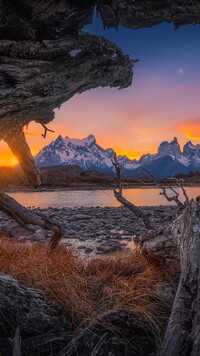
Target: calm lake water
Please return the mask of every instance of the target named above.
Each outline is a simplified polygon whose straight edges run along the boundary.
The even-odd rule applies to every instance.
[[[59,208],[66,207],[79,207],[77,206],[92,207],[97,206],[106,207],[104,206],[117,207],[121,205],[116,201],[113,195],[113,190],[89,190],[67,191],[62,191],[32,192],[19,192],[9,193],[9,195],[15,199],[20,203],[26,207],[33,206],[44,208],[51,207],[55,207]],[[153,188],[133,188],[129,189],[124,189],[123,194],[126,198],[132,202],[137,205],[142,206],[170,205],[163,196],[159,194],[161,190]],[[187,192],[190,198],[194,198],[200,195],[200,187],[188,187]],[[182,196],[181,192],[179,196]]]

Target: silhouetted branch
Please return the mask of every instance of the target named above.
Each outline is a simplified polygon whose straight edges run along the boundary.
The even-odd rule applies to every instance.
[[[188,204],[189,202],[189,198],[186,191],[184,187],[184,180],[183,178],[179,179],[175,177],[170,177],[169,179],[176,181],[178,187],[181,188],[182,191],[185,198],[185,203]]]
[[[160,195],[163,195],[166,199],[166,200],[170,202],[174,201],[178,207],[178,211],[180,212],[184,207],[184,204],[180,201],[179,197],[179,193],[171,186],[169,185],[166,187],[165,187],[159,183],[157,181],[155,178],[147,169],[143,168],[143,169],[153,180],[155,187],[156,187],[162,190],[162,192],[160,192]],[[167,193],[167,189],[169,189],[176,195],[170,196]]]
[[[47,132],[51,132],[54,133],[55,131],[48,128],[45,124],[41,124],[44,129],[44,134],[40,135],[43,137],[44,137],[45,140],[47,133]]]

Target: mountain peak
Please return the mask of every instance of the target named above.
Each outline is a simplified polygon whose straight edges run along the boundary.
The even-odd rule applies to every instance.
[[[89,142],[90,143],[94,143],[92,142],[96,143],[96,139],[94,135],[90,134],[83,140]]]
[[[167,141],[162,142],[159,147],[158,150],[158,155],[161,156],[168,156],[170,155],[176,158],[181,156],[181,151],[180,146],[178,142],[177,137],[174,137],[174,138],[170,143]]]
[[[63,141],[64,140],[64,136],[63,138],[60,134],[56,139],[55,141]]]
[[[178,141],[177,137],[173,137],[175,138],[170,142],[170,144],[177,143],[178,145]]]
[[[88,136],[82,139],[74,138],[70,138],[69,136],[65,136],[65,138],[61,137],[63,136],[58,136],[57,140],[61,140],[61,139],[67,143],[72,143],[73,145],[77,145],[77,146],[81,145],[81,146],[86,144],[87,146],[87,144],[96,143],[96,139],[94,135],[90,134]]]

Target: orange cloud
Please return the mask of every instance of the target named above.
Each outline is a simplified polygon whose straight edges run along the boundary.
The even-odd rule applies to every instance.
[[[186,137],[192,140],[196,140],[200,141],[200,135],[199,137],[195,136],[193,136],[189,133],[186,133]]]
[[[198,118],[189,118],[191,119],[184,120],[177,128],[179,132],[183,134],[186,138],[193,140],[200,141],[200,119]]]

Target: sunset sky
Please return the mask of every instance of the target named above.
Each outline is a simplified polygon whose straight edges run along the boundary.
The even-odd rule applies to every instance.
[[[105,88],[100,88],[77,95],[68,102],[62,105],[61,109],[55,111],[55,120],[48,126],[56,132],[49,133],[45,141],[41,136],[43,130],[40,125],[30,124],[27,133],[27,139],[34,155],[44,146],[48,144],[60,134],[71,137],[82,138],[91,133],[95,135],[99,144],[105,148],[111,147],[120,154],[126,154],[132,158],[137,158],[146,153],[155,153],[160,142],[164,140],[172,140],[176,135],[181,146],[190,139],[195,144],[200,143],[200,26],[188,25],[175,30],[171,24],[164,24],[148,29],[132,31],[122,28],[104,31],[100,19],[95,19],[94,24],[87,27],[87,30],[94,34],[102,35],[114,42],[126,53],[132,58],[139,60],[134,69],[134,78],[132,86],[124,90]],[[12,165],[17,162],[9,151],[5,144],[0,143],[0,165]]]

